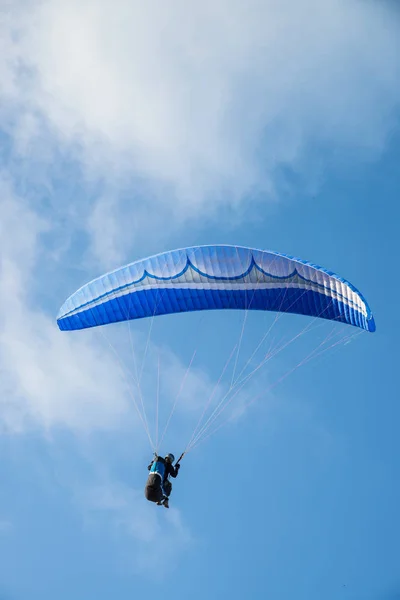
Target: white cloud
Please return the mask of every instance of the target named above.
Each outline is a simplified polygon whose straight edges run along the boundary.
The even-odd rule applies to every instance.
[[[300,1],[250,0],[245,5],[239,0],[210,0],[197,4],[176,0],[172,3],[123,0],[116,2],[49,0],[31,4],[28,12],[22,3],[15,5],[2,27],[4,51],[1,70],[4,75],[6,96],[13,105],[29,111],[22,140],[35,132],[32,114],[45,115],[59,141],[78,143],[87,171],[115,181],[129,173],[145,176],[172,187],[157,190],[159,200],[172,197],[165,190],[173,191],[177,200],[168,207],[185,217],[225,204],[237,205],[247,193],[261,189],[270,190],[277,170],[281,165],[298,166],[309,143],[332,144],[342,152],[380,152],[393,125],[394,111],[399,102],[400,29],[390,10],[381,3],[355,0]]]
[[[13,191],[9,184],[1,180],[0,184],[1,240],[0,297],[0,314],[1,414],[3,425],[11,431],[23,430],[29,423],[49,427],[59,424],[79,429],[94,427],[111,427],[121,421],[128,408],[126,390],[117,367],[102,348],[95,345],[90,336],[65,336],[59,332],[54,317],[38,307],[35,292],[36,288],[37,262],[41,256],[40,236],[51,226],[46,220],[37,216]],[[50,295],[52,282],[47,280],[41,283]]]
[[[116,266],[133,246],[153,250],[155,241],[158,248],[188,220],[195,227],[200,216],[203,225],[227,207],[242,220],[253,213],[248,209],[250,200],[275,201],[280,193],[282,167],[290,167],[303,174],[304,185],[315,186],[324,170],[319,149],[324,146],[340,164],[378,156],[395,126],[400,97],[400,26],[390,7],[379,2],[354,0],[327,0],[322,4],[312,0],[248,0],[209,0],[196,4],[181,1],[144,3],[137,1],[46,0],[28,3],[15,0],[0,18],[0,111],[4,129],[12,135],[14,153],[20,159],[26,157],[35,173],[60,163],[60,153],[74,158],[85,174],[85,184],[95,189],[93,201],[70,199],[89,234],[93,256],[107,268]]]

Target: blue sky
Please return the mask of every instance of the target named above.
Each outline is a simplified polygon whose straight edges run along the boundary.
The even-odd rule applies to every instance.
[[[396,4],[333,0],[284,2],[220,0],[191,3],[87,2],[83,0],[31,2],[29,15],[23,1],[0,7],[0,482],[0,600],[127,598],[167,594],[176,599],[269,598],[280,600],[395,600],[400,597],[398,385],[397,368],[399,326],[396,314],[400,286],[397,277],[400,170],[400,21]],[[149,321],[97,331],[60,333],[54,320],[63,301],[82,284],[111,268],[168,249],[216,242],[277,250],[320,264],[351,281],[368,298],[378,330],[333,348],[290,374],[272,390],[270,386],[299,363],[330,331],[327,322],[297,340],[262,368],[224,413],[226,425],[185,457],[167,511],[147,503],[143,494],[151,448],[133,406],[131,392],[112,347],[132,367],[131,335],[138,361],[144,354],[143,393],[153,430],[159,356],[161,431],[195,350],[196,354],[161,450],[181,453],[242,329],[243,315],[235,312],[179,315],[154,320],[149,338]],[[266,314],[248,315],[238,365],[243,365],[276,317]],[[286,315],[274,327],[266,346],[290,339],[307,325],[305,318]]]

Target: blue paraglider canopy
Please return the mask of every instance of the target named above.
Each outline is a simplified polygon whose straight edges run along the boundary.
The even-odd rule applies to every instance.
[[[238,309],[272,311],[301,314],[345,323],[371,332],[375,331],[375,322],[368,304],[361,294],[352,284],[335,274],[309,262],[280,253],[236,246],[219,245],[193,247],[165,252],[127,265],[110,272],[86,284],[68,298],[60,310],[57,321],[60,330],[76,330],[122,321],[173,313],[215,309]]]

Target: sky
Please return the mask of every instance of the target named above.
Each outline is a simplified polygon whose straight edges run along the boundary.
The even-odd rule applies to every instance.
[[[283,600],[400,600],[400,483],[397,300],[400,288],[397,277],[400,171],[400,12],[396,2],[367,0],[206,0],[200,3],[183,1],[1,0],[0,13],[0,600],[83,600],[167,595],[175,599],[264,598]],[[230,244],[275,250],[322,265],[352,282],[369,301],[378,329],[373,334],[297,316],[229,311],[174,315],[78,332],[60,332],[55,321],[61,304],[80,286],[110,269],[163,251],[200,244]],[[160,452],[182,453],[211,394],[217,402],[247,363],[258,364],[267,350],[284,346],[283,350],[262,367],[226,408],[219,421],[183,459],[168,511],[147,502],[143,493],[153,449],[139,415],[141,400],[134,384],[135,364],[142,374],[141,386],[151,439],[160,438],[176,401]],[[239,342],[241,347],[224,371],[232,350]],[[267,332],[257,360],[251,356]]]

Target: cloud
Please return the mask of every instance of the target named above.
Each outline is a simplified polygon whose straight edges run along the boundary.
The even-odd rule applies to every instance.
[[[329,0],[322,6],[313,0],[290,1],[250,0],[244,5],[238,0],[207,0],[195,6],[183,1],[145,3],[120,0],[112,5],[106,2],[49,0],[30,4],[30,12],[24,10],[24,2],[16,3],[2,27],[3,51],[1,68],[9,116],[15,107],[22,112],[17,128],[19,139],[26,140],[41,135],[35,119],[46,118],[47,130],[61,144],[71,145],[91,177],[126,184],[131,176],[147,181],[159,204],[167,203],[169,211],[184,220],[225,205],[238,207],[243,199],[263,191],[272,199],[282,166],[301,170],[308,148],[328,144],[341,155],[375,155],[381,151],[393,128],[399,103],[400,25],[387,5],[371,1]],[[130,203],[137,210],[141,195],[132,195]],[[89,222],[96,224],[96,211]],[[151,194],[148,188],[147,202],[151,204]],[[131,215],[124,203],[124,213]]]
[[[56,325],[54,315],[39,307],[37,295],[38,284],[39,260],[43,260],[43,246],[40,240],[51,225],[45,218],[40,217],[16,195],[8,182],[3,179],[0,183],[1,244],[0,297],[0,345],[2,425],[10,431],[20,431],[33,424],[47,428],[57,425],[69,426],[75,429],[117,426],[129,408],[126,391],[117,366],[109,358],[105,350],[93,343],[90,337],[70,337],[61,335]],[[51,288],[51,279],[40,282],[49,292]]]

